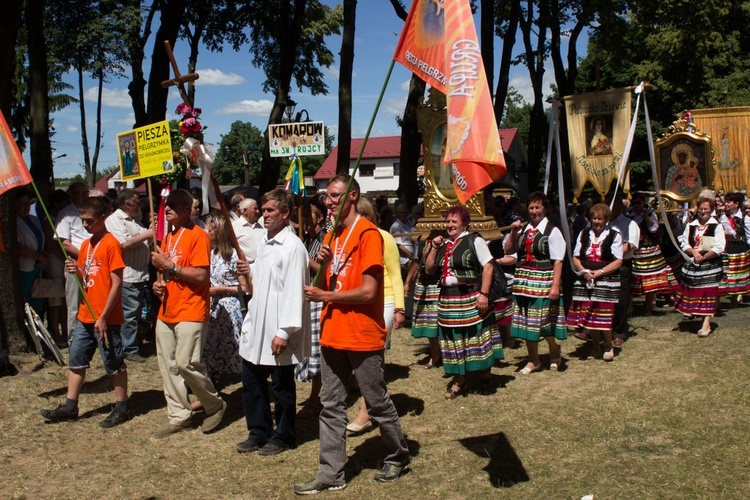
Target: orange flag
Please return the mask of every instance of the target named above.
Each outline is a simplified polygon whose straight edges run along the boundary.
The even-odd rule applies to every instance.
[[[477,192],[506,173],[506,167],[475,27],[468,0],[447,0],[443,3],[429,0],[414,0],[394,55],[395,59],[432,86],[446,94],[447,110],[447,141],[443,163],[452,163],[453,183],[459,201],[464,204]]]
[[[2,113],[0,113],[0,195],[15,187],[28,184],[33,181],[25,162]]]

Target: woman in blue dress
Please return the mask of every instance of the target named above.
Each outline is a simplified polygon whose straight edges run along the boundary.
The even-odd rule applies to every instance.
[[[209,374],[215,382],[221,374],[241,374],[241,361],[238,350],[241,328],[243,319],[239,297],[239,286],[242,281],[242,289],[247,289],[244,276],[238,277],[236,271],[237,254],[232,246],[223,217],[208,216],[205,221],[211,243],[210,292],[211,301],[209,330],[203,348],[203,357]]]

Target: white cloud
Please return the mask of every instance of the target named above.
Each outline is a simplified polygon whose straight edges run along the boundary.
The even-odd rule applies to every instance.
[[[74,133],[79,131],[80,130],[78,126],[72,124],[65,126],[65,131],[70,133]]]
[[[324,72],[327,73],[326,79],[331,79],[338,80],[339,78],[340,72],[340,68],[339,67],[335,65],[331,65],[330,67],[324,69]]]
[[[411,79],[408,79],[401,83],[399,87],[400,87],[401,90],[406,91],[408,92],[410,87]]]
[[[224,73],[223,71],[216,69],[203,69],[198,71],[199,79],[195,81],[195,85],[206,85],[231,86],[240,85],[246,83],[246,79],[238,74],[232,73]]]
[[[132,101],[127,89],[113,89],[103,88],[102,93],[102,105],[105,106],[119,108],[132,108]],[[96,103],[98,98],[98,93],[97,88],[89,88],[84,93],[84,99],[87,101]]]
[[[384,104],[383,108],[383,112],[388,116],[393,116],[402,115],[405,109],[407,98],[406,94],[403,97],[395,99],[387,99]]]
[[[126,116],[120,119],[116,120],[116,123],[124,125],[131,126],[135,123],[135,117],[134,113],[128,113]]]
[[[222,115],[237,114],[246,114],[260,116],[267,116],[270,114],[273,104],[270,100],[263,99],[257,101],[251,100],[247,100],[231,103],[217,110],[216,114]]]

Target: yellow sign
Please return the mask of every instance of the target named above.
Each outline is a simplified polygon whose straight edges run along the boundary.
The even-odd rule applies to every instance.
[[[324,122],[319,121],[317,122],[309,122],[289,123],[273,125],[269,125],[269,139],[270,153],[272,157],[287,156],[294,154],[299,156],[320,155],[325,154],[325,145]]]
[[[121,179],[125,181],[160,175],[170,172],[174,167],[169,125],[167,121],[157,123],[134,129],[117,135],[117,140]]]

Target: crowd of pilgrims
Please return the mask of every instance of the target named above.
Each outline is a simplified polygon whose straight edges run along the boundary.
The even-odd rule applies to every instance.
[[[404,312],[414,338],[428,338],[430,353],[424,365],[427,370],[441,365],[452,378],[444,398],[492,392],[490,369],[504,354],[504,350],[525,345],[529,360],[517,370],[521,376],[545,369],[557,371],[564,363],[559,342],[570,334],[591,343],[589,359],[615,360],[616,350],[627,340],[634,297],[644,297],[643,314],[650,315],[657,299],[700,324],[696,334],[702,338],[712,334],[712,321],[721,297],[730,296],[732,306],[750,291],[750,219],[743,193],[719,194],[704,189],[692,207],[668,213],[665,222],[645,194],[621,195],[602,203],[585,202],[567,207],[569,234],[564,234],[562,220],[544,193],[534,192],[523,202],[519,198],[487,197],[486,212],[494,216],[499,227],[509,228],[503,238],[487,241],[472,232],[469,210],[459,205],[446,210],[444,232],[424,239],[410,236],[424,211],[421,205],[410,207],[400,200],[391,205],[383,198],[372,200],[362,197],[358,211],[378,224],[385,241],[386,325],[402,324]],[[223,375],[239,374],[241,362],[238,352],[242,314],[236,269],[237,254],[232,248],[223,218],[216,214],[200,217],[200,193],[195,193],[195,223],[205,228],[211,238],[211,322],[203,353],[210,376],[216,381]],[[44,233],[49,231],[30,212],[30,194],[19,193],[19,241],[22,257],[35,264],[21,266],[24,297],[38,311],[46,310],[50,328],[61,348],[66,345],[65,305],[58,300],[45,303],[29,296],[29,286],[41,269],[61,265],[61,259],[44,250]],[[319,305],[311,307],[312,355],[296,368],[297,380],[312,382],[310,395],[297,416],[310,418],[320,412]],[[333,218],[320,197],[306,201],[301,223],[313,277],[318,269],[316,258]],[[502,266],[508,285],[504,295],[490,304],[488,290],[493,258]],[[52,218],[69,203],[64,192],[58,190],[49,197]],[[371,427],[364,404],[359,416],[347,428],[354,433]],[[231,218],[240,218],[241,196],[230,199]],[[549,363],[543,368],[538,345],[543,338],[548,346]],[[143,225],[147,227],[147,210],[142,210]],[[568,240],[573,253],[567,258]],[[674,240],[664,224],[669,224]]]

